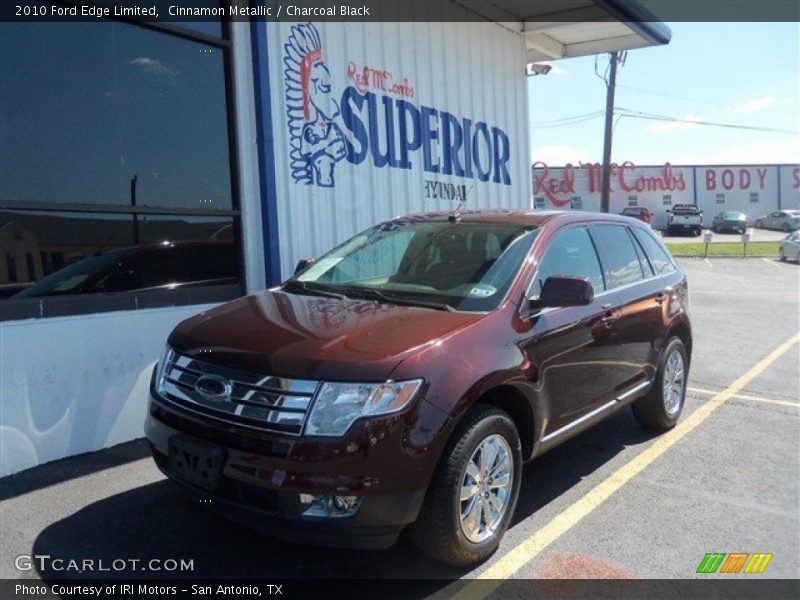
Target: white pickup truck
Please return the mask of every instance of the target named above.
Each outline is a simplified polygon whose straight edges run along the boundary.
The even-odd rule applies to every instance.
[[[690,232],[697,237],[701,234],[703,225],[703,212],[696,206],[692,204],[675,204],[671,210],[667,211],[669,214],[666,234],[670,235],[679,232]]]

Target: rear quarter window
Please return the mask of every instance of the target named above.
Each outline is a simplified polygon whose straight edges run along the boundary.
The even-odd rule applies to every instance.
[[[632,228],[634,236],[639,243],[645,254],[656,276],[672,272],[675,268],[667,252],[652,235],[648,232],[638,228]]]
[[[621,225],[595,225],[592,230],[592,235],[597,238],[600,247],[601,261],[604,271],[607,288],[611,289],[634,283],[643,280],[645,276],[636,247],[625,226]]]

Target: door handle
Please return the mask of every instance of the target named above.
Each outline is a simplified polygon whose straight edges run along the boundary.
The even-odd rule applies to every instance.
[[[619,311],[614,310],[606,311],[600,321],[606,328],[609,328],[620,318]]]
[[[663,292],[659,292],[655,297],[655,301],[659,304],[661,304],[667,300],[668,296],[667,294]]]

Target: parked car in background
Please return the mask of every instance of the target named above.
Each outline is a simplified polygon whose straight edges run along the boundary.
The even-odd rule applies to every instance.
[[[755,222],[756,228],[778,229],[787,232],[795,230],[800,228],[800,210],[780,210],[758,218]]]
[[[202,284],[231,284],[237,282],[236,253],[234,242],[226,240],[198,240],[177,242],[163,241],[114,250],[82,259],[54,272],[11,297],[13,299],[56,296],[93,293],[109,293],[194,286]]]
[[[783,239],[780,244],[779,255],[781,260],[784,261],[791,259],[796,260],[800,265],[800,231],[795,231]]]
[[[648,224],[652,224],[653,218],[653,214],[648,208],[644,207],[625,207],[621,213],[621,215],[635,218],[644,222]]]
[[[573,211],[545,212],[470,211],[458,215],[439,212],[390,220],[355,236],[318,260],[302,260],[295,275],[283,285],[212,308],[179,324],[169,337],[165,355],[153,372],[150,404],[145,429],[156,464],[168,477],[211,510],[278,537],[335,546],[381,548],[392,545],[405,527],[424,554],[454,565],[474,565],[495,552],[513,516],[523,477],[523,464],[629,405],[642,426],[664,431],[675,426],[683,408],[692,347],[686,278],[665,247],[645,224],[618,216]]]
[[[683,233],[688,232],[698,237],[702,232],[703,222],[703,211],[693,204],[675,204],[671,210],[666,210],[669,214],[666,234],[671,235],[681,231]]]
[[[744,213],[733,211],[723,211],[714,216],[712,223],[711,229],[716,232],[731,231],[741,233],[745,233],[747,229],[747,218]]]

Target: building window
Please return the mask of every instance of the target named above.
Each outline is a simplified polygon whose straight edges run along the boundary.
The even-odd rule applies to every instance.
[[[638,206],[638,197],[635,195],[629,195],[628,198],[628,206],[634,207]]]
[[[662,204],[666,206],[671,205],[672,205],[672,197],[670,194],[666,194],[662,196]]]
[[[757,192],[751,192],[750,195],[750,203],[758,203],[759,201],[759,193]]]
[[[27,273],[35,284],[13,291],[10,271],[1,282],[4,319],[218,301],[242,295],[242,272],[239,207],[234,176],[236,172],[228,61],[230,50],[224,23],[214,22],[172,33],[169,27],[152,28],[117,20],[99,22],[49,23],[0,23],[0,173],[0,231],[12,222],[21,235],[19,245],[27,260]],[[105,294],[88,302],[88,294]]]
[[[583,209],[583,205],[581,196],[572,196],[571,199],[571,208],[577,210],[581,210]]]
[[[537,209],[544,209],[545,207],[545,198],[540,196],[541,197],[534,197],[534,208]]]
[[[716,196],[716,203],[719,204],[725,204],[726,199],[724,193],[717,193]]]

